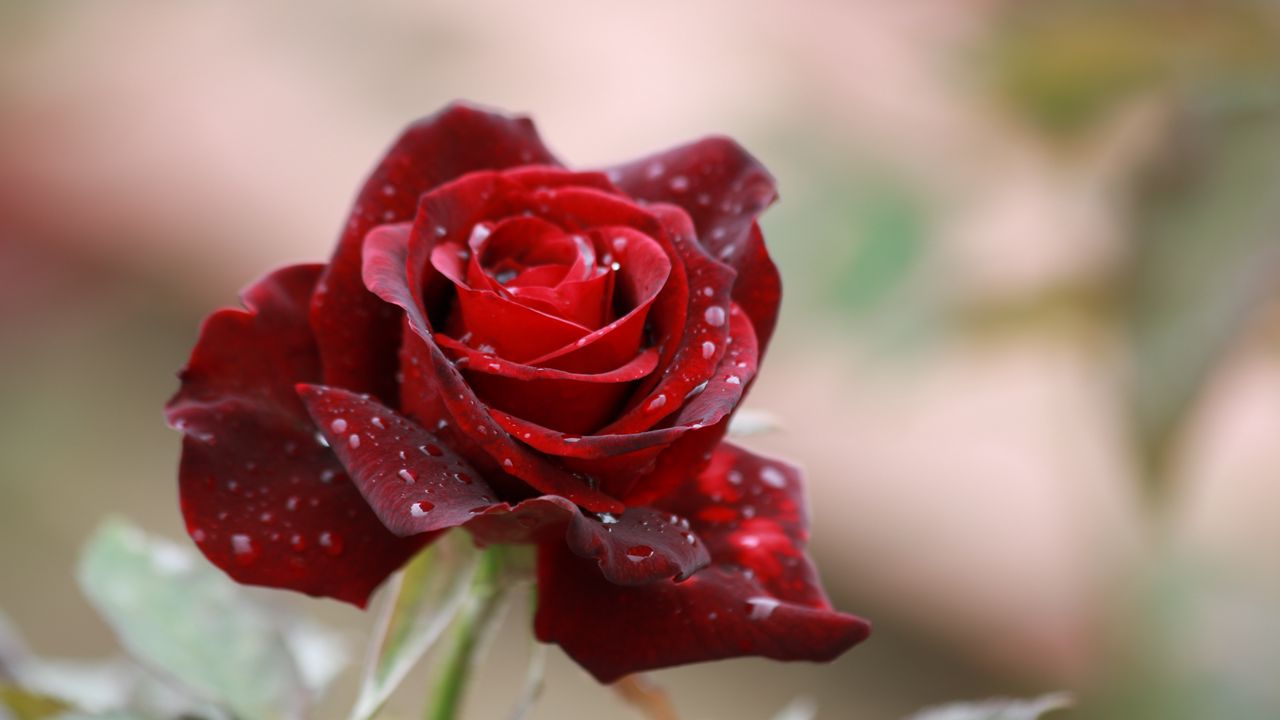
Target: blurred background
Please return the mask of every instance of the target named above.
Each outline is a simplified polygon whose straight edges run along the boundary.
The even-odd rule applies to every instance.
[[[816,700],[820,718],[898,718],[938,701],[1073,690],[1078,718],[1280,718],[1280,164],[1280,7],[1250,0],[957,0],[953,2],[850,0],[601,3],[582,0],[345,3],[329,0],[259,3],[0,0],[0,608],[39,654],[92,658],[115,653],[116,641],[79,594],[71,573],[79,547],[102,517],[117,513],[186,544],[176,507],[177,437],[160,416],[204,315],[274,264],[326,259],[362,176],[404,124],[456,97],[530,114],[563,161],[580,168],[620,161],[714,131],[737,137],[776,173],[783,198],[762,220],[787,288],[780,331],[748,407],[774,414],[782,429],[744,441],[807,466],[814,510],[814,550],[837,607],[874,619],[874,637],[830,666],[738,660],[656,673],[686,718],[767,718],[798,695]],[[540,719],[626,716],[612,696],[554,650]],[[502,717],[522,673],[526,615],[516,613],[482,669],[470,716]],[[288,600],[348,634],[357,656],[371,616],[335,603]],[[350,677],[333,692],[323,717],[342,717],[355,687]],[[411,717],[424,688],[411,682],[391,707]]]

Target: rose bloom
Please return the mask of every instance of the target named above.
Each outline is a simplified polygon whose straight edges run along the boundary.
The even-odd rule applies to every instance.
[[[808,521],[798,469],[723,441],[731,415],[750,386],[776,323],[781,284],[754,218],[777,197],[771,177],[759,163],[729,138],[708,138],[601,172],[566,171],[542,143],[530,121],[456,104],[407,128],[364,184],[329,264],[290,265],[266,276],[243,292],[244,309],[223,309],[207,318],[166,416],[184,435],[179,478],[182,509],[190,535],[208,558],[237,581],[332,597],[364,607],[371,592],[418,550],[449,528],[464,527],[478,543],[537,544],[537,638],[558,645],[603,683],[640,670],[735,656],[830,660],[867,636],[867,622],[832,610],[805,551]]]

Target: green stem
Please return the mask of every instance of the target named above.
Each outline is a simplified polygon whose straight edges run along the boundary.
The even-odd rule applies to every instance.
[[[494,546],[483,551],[478,559],[469,595],[451,628],[448,649],[436,667],[425,720],[454,720],[459,717],[464,692],[475,660],[474,656],[480,636],[500,606],[504,589],[501,577],[504,565],[502,547]]]

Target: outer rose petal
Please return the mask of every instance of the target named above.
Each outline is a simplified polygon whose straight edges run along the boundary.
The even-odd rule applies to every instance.
[[[707,541],[713,564],[682,582],[657,582],[634,588],[621,588],[599,578],[590,566],[552,544],[540,546],[536,632],[540,640],[559,644],[602,683],[642,670],[745,655],[758,655],[781,660],[829,661],[869,635],[870,627],[864,620],[832,610],[803,551],[808,526],[798,472],[790,466],[764,459],[726,443],[719,448],[705,472],[664,505],[691,512],[692,529]]]
[[[332,451],[317,441],[314,424],[292,390],[294,382],[319,380],[320,363],[306,318],[307,302],[322,268],[316,265],[297,265],[278,270],[247,289],[243,295],[245,310],[223,309],[207,318],[183,377],[183,385],[165,409],[170,424],[186,433],[179,473],[181,504],[189,531],[207,557],[239,582],[285,588],[337,598],[363,607],[373,589],[421,546],[423,539],[402,540],[387,532],[345,477]]]
[[[688,521],[675,515],[648,508],[631,508],[616,516],[603,514],[597,519],[586,516],[571,502],[556,496],[543,496],[524,501],[513,507],[504,503],[495,505],[465,526],[478,540],[485,543],[515,543],[536,542],[570,550],[576,556],[596,561],[590,570],[596,577],[616,585],[635,586],[689,576],[707,565],[709,557],[705,544],[689,529]]]
[[[301,385],[298,390],[309,410],[364,498],[384,525],[400,537],[440,530],[463,524],[494,501],[494,493],[475,470],[434,436],[375,401],[338,389],[319,386]]]
[[[705,566],[710,559],[705,546],[689,529],[688,521],[671,513],[647,508],[631,508],[617,516],[586,517],[571,501],[554,495],[535,498],[517,504],[495,503],[488,485],[465,463],[430,434],[377,401],[323,386],[300,386],[299,392],[363,495],[389,529],[402,536],[435,531],[464,524],[481,542],[520,543],[541,541],[565,544],[580,557],[593,558],[608,581],[621,584],[641,584],[674,577],[682,578]]]
[[[777,198],[774,181],[764,166],[731,138],[710,137],[611,168],[607,174],[623,192],[635,198],[678,205],[692,217],[700,241],[715,258],[734,267],[739,276],[732,298],[752,317],[762,354],[769,342],[776,322],[781,290],[779,275],[766,250],[754,218]]]
[[[556,159],[544,146],[529,119],[498,114],[455,103],[407,128],[367,179],[358,196],[335,253],[325,271],[311,307],[311,320],[323,360],[325,384],[373,393],[385,399],[395,398],[396,346],[400,332],[398,314],[366,290],[361,279],[362,248],[365,235],[377,225],[412,220],[421,194],[472,171],[528,165],[558,165]]]

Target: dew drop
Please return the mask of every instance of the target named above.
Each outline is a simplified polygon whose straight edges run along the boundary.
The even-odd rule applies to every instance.
[[[626,247],[628,242],[627,238],[619,236],[614,238],[612,241],[612,246],[616,252],[621,253]]]
[[[607,525],[615,524],[619,522],[618,518],[610,513],[599,513],[598,517],[601,523]]]
[[[230,540],[233,553],[237,563],[243,565],[248,565],[256,561],[260,554],[260,550],[251,537],[245,534],[238,533],[231,535]]]
[[[709,341],[702,342],[702,356],[706,359],[710,359],[716,353],[716,343]]]
[[[430,443],[425,445],[419,446],[419,450],[425,454],[434,457],[439,457],[443,455],[443,450],[438,446]]]
[[[208,538],[206,533],[203,529],[195,528],[190,531],[190,535],[194,542],[198,543],[202,543]]]
[[[627,548],[626,553],[629,559],[636,561],[644,560],[650,557],[654,554],[653,548],[645,545],[637,545]]]
[[[767,597],[760,596],[746,599],[748,618],[752,620],[763,620],[769,618],[777,607],[781,604],[778,600]]]
[[[320,533],[318,539],[318,543],[328,554],[336,556],[342,553],[343,549],[343,542],[341,536],[332,532],[327,531]]]
[[[707,308],[704,314],[704,318],[708,325],[715,327],[720,327],[725,323],[726,317],[724,308],[717,306],[712,306]]]
[[[293,533],[289,540],[291,548],[297,552],[301,552],[305,550],[307,546],[305,538],[300,533]]]
[[[689,186],[689,181],[687,177],[683,175],[676,175],[671,178],[669,182],[669,187],[676,192],[684,192],[688,190]]]
[[[733,385],[740,385],[741,383],[740,379],[737,376],[731,375],[726,378],[726,383]]]
[[[385,429],[385,425],[383,421],[380,417],[375,416],[371,420],[371,424],[375,427],[379,429]]]
[[[665,406],[667,399],[665,394],[659,394],[650,401],[647,407],[648,411],[655,411]]]
[[[348,438],[348,444],[352,449],[356,449],[360,447],[361,440],[358,434],[352,433]]]
[[[502,463],[504,467],[509,468],[513,468],[513,460],[510,458],[505,458]]]
[[[714,289],[709,286],[705,286],[702,290],[702,294],[706,297],[712,297],[714,294]]]
[[[428,501],[423,500],[413,503],[410,507],[410,513],[412,517],[424,517],[428,512],[434,508],[434,504]]]
[[[332,483],[338,474],[338,471],[331,469],[326,469],[320,472],[320,481],[325,484],[329,484]]]
[[[346,431],[348,427],[348,422],[342,418],[335,418],[330,424],[331,430],[336,434],[340,434]]]
[[[786,479],[784,474],[776,468],[771,466],[766,466],[759,471],[760,479],[767,485],[776,489],[783,489],[786,485]]]
[[[401,468],[397,474],[406,484],[413,485],[416,481],[416,477],[411,471],[406,468]]]
[[[442,225],[435,225],[434,232],[437,237],[444,237],[448,232],[446,228]]]
[[[565,443],[576,443],[582,440],[581,436],[573,435],[566,435],[562,437]]]
[[[651,180],[657,179],[659,177],[664,173],[666,169],[663,163],[655,161],[646,168],[646,177]]]
[[[299,497],[295,495],[290,495],[286,500],[285,506],[286,510],[290,511],[294,511],[298,508],[300,501]]]
[[[464,484],[472,484],[473,480],[470,476],[464,473],[455,473],[454,476],[456,480]]]

